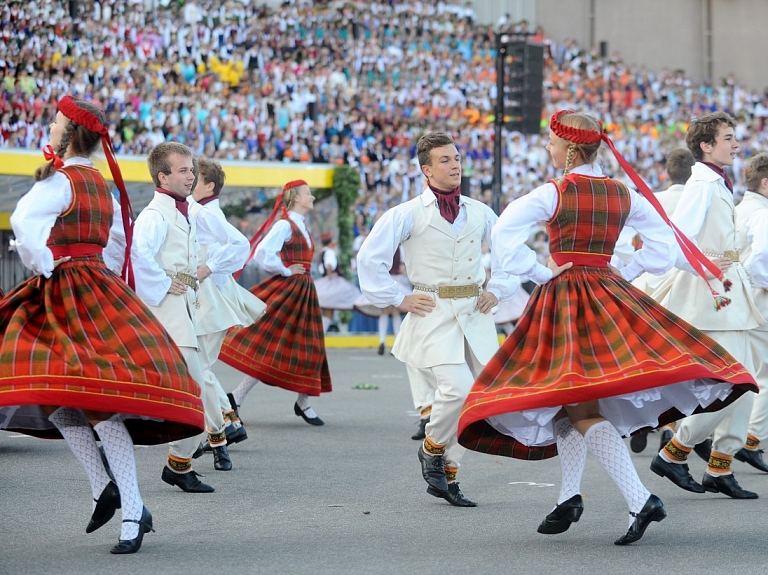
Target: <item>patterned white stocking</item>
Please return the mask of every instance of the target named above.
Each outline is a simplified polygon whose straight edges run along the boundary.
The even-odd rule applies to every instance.
[[[602,421],[589,428],[584,438],[589,449],[601,465],[620,489],[629,507],[630,512],[635,513],[641,511],[651,494],[642,483],[638,475],[624,441],[610,422]],[[630,514],[629,519],[629,526],[633,524],[634,519]]]
[[[250,376],[245,376],[244,378],[238,386],[232,393],[236,404],[238,407],[241,406],[244,399],[248,393],[260,380]]]
[[[73,453],[85,470],[91,486],[93,498],[93,507],[95,508],[96,501],[101,495],[104,489],[111,480],[103,464],[99,450],[91,426],[80,409],[61,407],[48,417],[61,433]]]
[[[138,485],[133,442],[127,429],[122,421],[105,420],[94,426],[101,439],[105,453],[120,493],[122,506],[122,525],[120,539],[125,540],[135,539],[138,535],[139,524],[124,520],[141,520],[143,504]]]
[[[583,437],[571,424],[569,419],[565,418],[555,421],[556,440],[561,469],[562,480],[560,494],[557,503],[559,505],[574,496],[580,494],[581,481],[584,471],[587,453],[587,447]]]

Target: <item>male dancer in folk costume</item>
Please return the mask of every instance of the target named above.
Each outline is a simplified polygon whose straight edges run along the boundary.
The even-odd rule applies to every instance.
[[[702,277],[681,269],[671,275],[664,284],[655,290],[651,296],[671,311],[701,330],[720,344],[753,374],[755,370],[749,332],[765,321],[755,305],[750,282],[739,256],[732,187],[723,167],[732,165],[739,146],[734,131],[735,121],[724,112],[716,112],[691,121],[686,138],[687,146],[697,161],[674,213],[671,217],[680,230],[702,250],[733,284],[731,305],[719,312],[708,304],[710,288]],[[720,492],[733,498],[756,499],[758,494],[741,488],[731,470],[732,459],[745,443],[754,394],[746,394],[722,411],[697,415],[681,421],[674,436],[652,461],[651,468],[656,474],[669,479],[681,488],[697,493]],[[712,449],[702,483],[695,482],[688,471],[687,458],[692,449],[714,433]]]
[[[760,153],[749,160],[746,170],[747,190],[742,200],[735,208],[739,250],[739,257],[752,283],[755,304],[764,318],[768,319],[768,153]],[[768,465],[763,458],[763,451],[760,447],[761,441],[768,439],[768,346],[768,323],[764,323],[749,332],[755,366],[755,376],[761,392],[755,397],[749,421],[746,443],[734,456],[737,460],[744,462],[761,471],[768,472]]]
[[[131,247],[130,203],[114,156],[103,111],[90,103],[65,96],[59,103],[45,156],[52,161],[37,172],[35,185],[19,202],[11,218],[21,261],[36,274],[9,293],[0,306],[0,428],[42,437],[63,437],[87,473],[95,505],[85,533],[90,533],[104,526],[121,506],[123,519],[119,543],[110,550],[114,555],[138,552],[146,532],[153,530],[152,518],[139,493],[133,443],[155,444],[197,435],[203,430],[203,414],[197,383],[191,378],[178,347],[125,281],[108,269],[101,257],[112,229],[119,228],[128,252]],[[122,222],[113,226],[113,198],[110,187],[89,159],[101,142],[122,202]],[[99,435],[114,482],[102,461],[93,430]],[[133,282],[124,251],[117,267]]]
[[[467,507],[477,505],[461,493],[456,477],[464,449],[456,440],[458,417],[465,398],[476,376],[499,345],[491,310],[502,299],[508,299],[520,285],[517,278],[500,274],[494,269],[486,292],[481,289],[485,279],[481,250],[483,240],[490,244],[490,232],[498,217],[484,204],[460,195],[461,157],[451,137],[444,132],[431,132],[422,137],[417,146],[418,161],[428,184],[420,196],[387,211],[375,225],[358,252],[358,273],[362,291],[373,304],[383,307],[393,305],[408,313],[392,351],[395,356],[406,364],[409,378],[436,390],[424,442],[417,451],[429,495],[443,498],[453,505]],[[408,278],[413,285],[414,294],[405,296],[389,272],[395,252],[402,245]]]
[[[251,326],[230,331],[220,354],[221,360],[247,375],[232,394],[236,405],[241,405],[247,393],[259,381],[299,393],[293,411],[311,425],[319,426],[325,423],[314,411],[309,402],[309,397],[332,391],[332,387],[326,354],[320,309],[313,280],[309,274],[314,248],[304,217],[313,209],[314,198],[307,183],[301,179],[286,183],[276,200],[273,212],[251,241],[253,259],[264,270],[273,274],[252,288],[251,293],[268,304],[266,313]],[[272,225],[279,212],[283,218]]]
[[[713,340],[675,316],[628,282],[644,270],[662,273],[673,265],[677,252],[671,226],[665,225],[664,214],[648,187],[615,149],[596,117],[563,109],[551,117],[548,149],[555,167],[564,170],[564,177],[550,181],[508,205],[493,230],[494,260],[505,272],[525,275],[538,284],[519,323],[477,379],[462,412],[458,431],[461,444],[477,451],[529,460],[560,456],[562,484],[556,507],[539,525],[540,534],[561,534],[580,518],[583,508],[580,486],[588,449],[623,493],[629,510],[629,530],[613,543],[621,546],[640,540],[649,524],[666,518],[663,502],[644,488],[621,436],[661,425],[686,414],[718,409],[756,387],[750,373]],[[630,225],[642,234],[643,244],[630,263],[618,271],[608,263],[623,226]],[[606,178],[595,163],[601,142],[605,142],[646,199],[617,180]],[[533,223],[547,221],[551,258],[546,267],[537,262],[535,253],[525,243]],[[705,268],[726,283],[720,270],[681,236],[682,251],[703,276]],[[723,306],[728,300],[713,292],[715,304]]]
[[[231,274],[243,268],[250,252],[250,246],[246,237],[228,223],[220,205],[220,196],[225,180],[225,172],[217,162],[202,158],[195,162],[197,178],[190,199],[190,215],[196,219],[198,239],[201,245],[198,269],[198,278],[201,282],[198,297],[201,306],[197,313],[198,338],[205,352],[203,368],[206,376],[206,385],[210,385],[217,391],[218,405],[223,414],[227,444],[231,445],[247,439],[247,434],[236,410],[212,369],[217,360],[227,332],[231,327],[242,327],[250,325],[263,314],[266,305],[237,284]],[[193,457],[198,457],[204,451],[212,451],[210,442],[206,441]]]
[[[220,164],[204,159],[194,162],[196,179],[193,185],[193,193],[188,197],[190,219],[194,219],[197,238],[200,248],[196,277],[200,283],[197,298],[199,305],[195,315],[195,322],[200,350],[201,366],[205,374],[206,392],[205,399],[211,403],[206,405],[206,410],[222,412],[222,428],[209,433],[209,440],[205,443],[214,454],[214,469],[224,471],[231,470],[232,464],[228,452],[213,448],[214,442],[224,432],[227,444],[235,443],[247,438],[244,428],[235,426],[234,419],[239,422],[218,379],[213,372],[213,366],[216,362],[227,331],[232,327],[251,324],[250,318],[241,318],[236,305],[228,300],[220,291],[215,282],[223,283],[233,273],[243,268],[249,254],[250,248],[247,238],[227,222],[220,209],[214,211],[213,202],[217,203],[224,182],[225,176]]]
[[[200,384],[209,439],[218,452],[220,459],[228,459],[223,421],[214,390],[207,389],[196,330],[198,248],[195,230],[195,219],[189,217],[187,197],[191,192],[194,179],[192,153],[185,145],[174,142],[164,142],[152,149],[148,157],[148,167],[156,188],[154,197],[135,220],[132,262],[136,279],[136,291],[163,325],[181,351],[193,378]],[[201,482],[192,467],[192,457],[200,442],[200,438],[192,437],[170,444],[169,455],[161,477],[166,483],[177,486],[187,492],[212,492],[214,488]],[[213,401],[206,395],[213,394]],[[217,405],[212,411],[210,405]]]

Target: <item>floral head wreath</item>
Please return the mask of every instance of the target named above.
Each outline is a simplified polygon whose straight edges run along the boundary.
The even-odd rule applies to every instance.
[[[122,272],[122,276],[133,289],[135,287],[130,252],[132,243],[133,221],[133,212],[120,169],[116,159],[108,128],[99,117],[88,110],[81,107],[76,103],[79,101],[70,96],[64,96],[58,103],[57,110],[74,123],[82,126],[90,131],[100,135],[103,148],[114,182],[120,193],[121,216],[126,240],[125,258]],[[53,160],[55,169],[63,168],[63,161],[55,153],[51,146],[47,145],[43,150],[44,157],[48,160]]]
[[[254,256],[257,246],[263,239],[277,217],[279,211],[286,220],[289,217],[287,208],[283,205],[282,201],[285,193],[291,189],[302,186],[308,186],[307,182],[303,180],[293,180],[285,184],[283,188],[276,197],[273,210],[267,219],[250,240],[251,251],[246,262],[250,260]],[[233,275],[237,279],[242,272],[242,269]]]
[[[600,127],[600,131],[585,129],[564,125],[560,120],[563,116],[578,113],[568,109],[557,111],[550,119],[550,129],[555,135],[577,145],[593,145],[601,142],[605,142],[621,166],[640,192],[654,207],[658,211],[662,218],[672,229],[684,255],[691,265],[705,280],[715,300],[715,308],[718,310],[732,302],[729,298],[722,296],[712,288],[706,274],[707,270],[722,282],[726,293],[733,283],[726,279],[722,271],[711,262],[688,237],[679,230],[669,218],[655,196],[647,185],[615,147],[612,141],[604,131],[602,123],[598,121]]]

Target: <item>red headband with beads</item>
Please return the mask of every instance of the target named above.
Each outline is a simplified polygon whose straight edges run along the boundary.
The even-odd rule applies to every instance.
[[[715,306],[718,310],[732,302],[729,298],[722,296],[711,287],[707,275],[707,270],[722,282],[726,293],[733,283],[726,279],[724,273],[707,258],[691,240],[681,232],[669,218],[658,200],[645,182],[618,151],[609,137],[603,130],[603,124],[598,121],[600,131],[579,128],[565,125],[561,122],[560,117],[578,113],[568,109],[557,111],[550,119],[550,129],[555,135],[569,142],[579,145],[593,145],[603,141],[609,148],[623,169],[636,186],[639,192],[649,201],[671,228],[683,253],[690,264],[706,282],[715,300]]]

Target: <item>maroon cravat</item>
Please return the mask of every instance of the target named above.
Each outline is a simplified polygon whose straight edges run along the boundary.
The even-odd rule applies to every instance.
[[[440,190],[434,187],[429,182],[428,186],[436,196],[438,206],[440,213],[448,222],[453,223],[458,215],[459,211],[459,206],[460,186],[451,191],[446,191]]]
[[[177,210],[189,221],[189,217],[188,212],[189,205],[185,197],[181,196],[170,191],[162,188],[156,188],[156,192],[160,193],[167,196],[171,197],[175,202]]]

